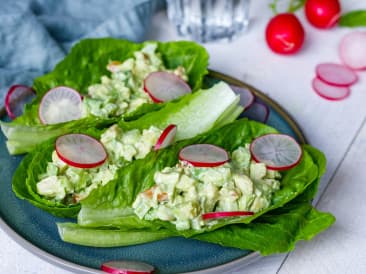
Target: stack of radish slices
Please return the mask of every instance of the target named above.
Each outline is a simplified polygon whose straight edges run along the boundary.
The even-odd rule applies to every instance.
[[[350,87],[358,81],[358,76],[355,71],[360,70],[366,70],[366,32],[354,32],[345,36],[342,40],[340,46],[340,57],[343,63],[344,64],[327,63],[323,63],[316,66],[316,77],[313,79],[312,84],[313,88],[317,94],[326,99],[331,100],[341,100],[346,98],[350,95],[351,91]]]
[[[316,78],[314,78],[312,84],[313,88],[317,94],[326,99],[331,100],[341,100],[346,98],[351,94],[350,86],[357,82],[358,78],[357,74],[349,68],[343,65],[332,63],[325,63],[317,65],[316,70]]]
[[[248,88],[231,85],[232,90],[237,94],[240,95],[240,104],[244,109],[243,113],[239,116],[241,117],[245,117],[259,122],[265,123],[267,122],[269,117],[270,111],[269,107],[255,96]]]

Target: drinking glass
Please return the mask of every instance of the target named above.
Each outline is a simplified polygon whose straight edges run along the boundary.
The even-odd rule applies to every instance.
[[[249,23],[249,12],[250,0],[167,0],[167,11],[169,19],[176,26],[178,34],[202,43],[206,42],[222,40],[230,40],[247,30]]]

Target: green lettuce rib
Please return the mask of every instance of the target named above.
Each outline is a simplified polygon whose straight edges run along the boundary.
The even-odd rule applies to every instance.
[[[335,220],[334,216],[328,213],[320,212],[307,203],[289,203],[284,207],[266,214],[260,217],[251,223],[247,224],[232,224],[219,229],[194,236],[193,239],[214,243],[227,247],[258,251],[264,256],[276,253],[287,252],[293,250],[297,242],[303,240],[310,240],[333,224]],[[163,228],[157,230],[155,226],[149,226],[132,228],[129,226],[127,230],[102,228],[90,228],[71,223],[58,223],[59,232],[61,239],[67,242],[81,245],[103,247],[114,247],[141,244],[162,239],[159,236],[169,237],[178,236],[176,232]],[[141,233],[141,238],[135,238],[139,233]]]
[[[99,247],[107,247],[126,246],[133,245],[155,241],[175,236],[173,232],[165,229],[159,230],[133,230],[127,231],[116,229],[95,229],[83,228],[73,223],[57,223],[58,231],[60,236],[63,241],[86,246]]]
[[[33,150],[37,145],[47,140],[67,133],[87,130],[90,128],[104,128],[118,121],[115,119],[102,119],[95,117],[89,117],[78,120],[55,125],[36,125],[32,126],[15,123],[5,123],[0,121],[0,125],[3,132],[7,139],[6,143],[9,153],[13,155],[18,154],[26,153]]]
[[[37,145],[48,139],[82,128],[101,126],[115,122],[115,119],[109,119],[105,120],[94,117],[85,118],[78,121],[73,121],[51,126],[45,126],[40,123],[38,116],[38,109],[41,98],[47,91],[54,87],[63,85],[71,87],[77,90],[82,94],[86,94],[88,86],[100,82],[101,75],[110,75],[105,66],[111,60],[125,60],[133,56],[134,52],[143,48],[145,43],[138,44],[125,40],[106,38],[104,39],[87,39],[80,42],[74,46],[69,54],[49,73],[34,80],[33,87],[37,94],[36,98],[31,104],[27,105],[24,114],[13,121],[9,123],[5,122],[0,122],[1,128],[7,138],[7,148],[11,154],[19,154],[29,152]],[[162,43],[158,41],[158,50],[161,54],[166,68],[174,68],[180,65],[184,67],[188,76],[190,85],[194,91],[199,90],[202,84],[203,78],[207,73],[208,59],[208,55],[205,49],[194,42],[182,41]],[[145,104],[134,112],[126,116],[126,120],[134,120],[146,113],[160,109],[165,104]]]

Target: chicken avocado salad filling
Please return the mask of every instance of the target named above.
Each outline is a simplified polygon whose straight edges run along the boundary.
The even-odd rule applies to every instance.
[[[157,43],[149,42],[139,51],[134,52],[134,56],[122,62],[116,61],[112,61],[107,65],[107,69],[112,72],[110,77],[103,75],[100,83],[89,86],[88,91],[88,95],[83,98],[83,117],[92,115],[104,118],[109,118],[131,113],[136,110],[145,103],[153,103],[152,99],[144,90],[144,79],[151,73],[157,71],[166,71],[171,72],[178,76],[185,81],[189,79],[183,66],[179,66],[172,70],[167,69],[164,65],[161,55],[157,50]]]
[[[100,140],[108,154],[108,159],[100,166],[93,168],[79,168],[71,166],[61,160],[54,150],[52,154],[52,161],[47,163],[47,167],[46,172],[40,175],[37,185],[37,193],[40,195],[52,200],[61,201],[66,204],[74,204],[87,197],[93,189],[106,184],[115,178],[116,173],[119,168],[136,159],[144,158],[153,148],[162,132],[158,127],[151,126],[147,129],[141,130],[135,129],[127,131],[123,131],[118,125],[113,125],[102,134]]]
[[[245,211],[256,213],[270,206],[273,193],[280,188],[280,172],[268,170],[264,163],[257,163],[251,159],[249,146],[245,145],[232,152],[230,161],[217,167],[195,167],[181,160],[175,167],[167,167],[155,173],[154,177],[155,185],[151,188],[138,195],[132,206],[137,216],[142,219],[168,221],[174,224],[178,230],[194,229],[198,230],[205,226],[216,224],[217,220],[204,221],[201,214],[212,212]]]

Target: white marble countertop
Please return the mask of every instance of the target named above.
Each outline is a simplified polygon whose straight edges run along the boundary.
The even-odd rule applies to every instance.
[[[352,95],[344,101],[333,102],[322,99],[310,88],[316,64],[323,62],[339,62],[338,45],[342,36],[354,30],[345,28],[336,28],[329,30],[319,30],[312,27],[306,22],[302,10],[298,14],[307,32],[306,45],[298,54],[290,56],[282,56],[274,54],[268,49],[264,40],[264,30],[271,13],[267,5],[270,1],[252,1],[251,14],[251,24],[248,32],[231,43],[213,43],[205,45],[210,54],[210,68],[237,78],[251,84],[268,95],[283,106],[298,123],[311,144],[325,152],[328,162],[327,171],[321,182],[319,194],[316,200],[317,206],[320,210],[333,212],[337,219],[336,223],[328,230],[322,233],[310,242],[300,242],[292,253],[265,257],[248,266],[232,270],[233,273],[366,273],[366,238],[364,234],[366,222],[364,217],[366,213],[366,184],[364,180],[366,176],[366,159],[362,157],[366,154],[366,72],[359,72],[360,81],[352,89]],[[24,249],[4,233],[0,231],[0,273],[42,273],[69,274],[69,272],[42,260]],[[178,39],[174,29],[167,19],[165,13],[161,12],[155,16],[148,38],[165,41]],[[366,9],[366,0],[342,0],[343,11]]]

